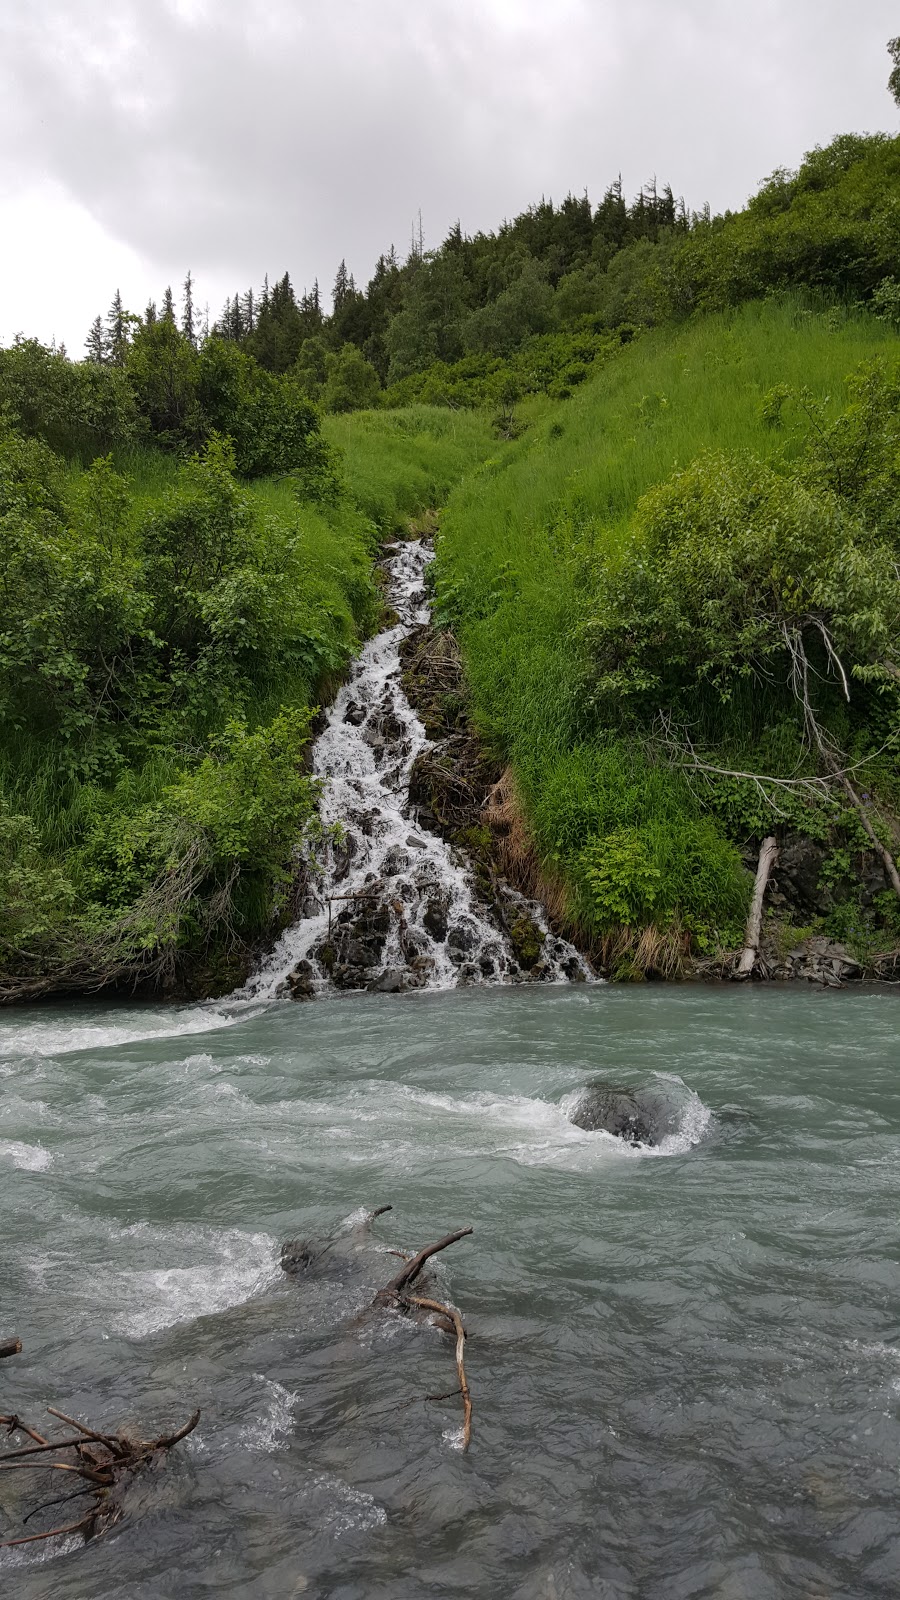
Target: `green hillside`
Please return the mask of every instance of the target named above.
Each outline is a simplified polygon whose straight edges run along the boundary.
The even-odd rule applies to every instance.
[[[849,376],[863,364],[900,357],[898,337],[875,318],[776,300],[705,318],[678,332],[658,330],[626,349],[572,400],[545,413],[523,437],[466,479],[451,497],[441,523],[438,589],[440,614],[454,623],[461,639],[478,725],[496,751],[511,763],[544,866],[564,876],[571,914],[603,940],[628,924],[635,936],[620,939],[623,951],[635,947],[647,926],[669,937],[668,949],[685,949],[685,930],[702,949],[736,941],[748,894],[748,879],[735,846],[752,842],[768,824],[757,785],[708,778],[698,783],[668,759],[653,730],[660,710],[674,714],[727,768],[788,775],[804,762],[802,726],[783,691],[784,662],[771,661],[774,683],[736,666],[718,694],[699,670],[687,696],[671,682],[646,705],[599,693],[596,616],[623,561],[652,560],[640,513],[642,496],[709,452],[766,462],[786,487],[808,463],[811,443],[837,419],[850,400]],[[814,806],[795,793],[780,802],[800,828],[856,835],[839,804]],[[862,746],[879,740],[885,703],[854,683],[849,736]],[[782,403],[771,391],[783,384],[799,397]],[[890,774],[876,766],[883,786],[889,799]]]

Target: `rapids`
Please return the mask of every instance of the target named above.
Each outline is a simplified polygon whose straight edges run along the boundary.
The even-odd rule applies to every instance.
[[[201,1427],[160,1472],[132,1489],[125,1522],[93,1544],[0,1551],[0,1593],[12,1600],[295,1600],[420,1600],[423,1595],[529,1600],[598,1596],[619,1600],[864,1600],[895,1595],[900,1571],[900,1333],[897,1216],[900,1209],[900,1109],[896,998],[892,993],[534,984],[238,1007],[49,1006],[0,1016],[0,1336],[20,1335],[25,1354],[0,1364],[0,1409],[37,1417],[48,1402],[97,1424],[160,1429],[202,1406]],[[468,1326],[467,1369],[475,1406],[471,1452],[458,1451],[459,1397],[425,1403],[453,1386],[452,1343],[437,1330],[365,1308],[397,1266],[387,1249],[416,1247],[468,1223],[476,1232],[437,1260],[434,1289],[460,1306]],[[583,1086],[597,1076],[671,1098],[675,1129],[652,1151],[576,1127],[569,1116]],[[287,1279],[278,1266],[284,1239],[338,1234],[327,1273]],[[0,1538],[18,1533],[29,1494],[10,1475],[0,1481]],[[363,1250],[351,1245],[360,1208],[392,1202]]]

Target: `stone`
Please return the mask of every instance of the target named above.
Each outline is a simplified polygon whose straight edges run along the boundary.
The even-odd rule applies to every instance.
[[[434,897],[428,901],[422,920],[424,928],[434,941],[441,942],[446,941],[448,930],[448,908],[445,899]]]
[[[344,722],[354,726],[361,726],[365,719],[366,715],[365,707],[360,706],[357,702],[351,700],[348,704],[344,714]]]
[[[375,993],[398,993],[403,991],[406,986],[407,978],[405,970],[401,968],[388,968],[382,974],[368,985],[369,991]]]
[[[465,922],[460,922],[451,927],[447,935],[448,948],[452,951],[458,951],[464,954],[470,954],[476,949],[478,942],[478,937],[475,929]]]
[[[382,874],[386,877],[393,877],[407,870],[411,864],[411,857],[399,846],[395,846],[386,853],[381,865]]]
[[[604,1131],[628,1144],[656,1146],[667,1133],[674,1131],[677,1121],[673,1106],[667,1104],[664,1092],[654,1089],[630,1089],[601,1081],[587,1084],[570,1112],[570,1120],[577,1126],[589,1132]]]

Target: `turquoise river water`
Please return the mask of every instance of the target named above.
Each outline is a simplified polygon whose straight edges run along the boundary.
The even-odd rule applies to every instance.
[[[25,1353],[0,1365],[0,1409],[40,1420],[48,1403],[101,1425],[158,1434],[202,1406],[199,1430],[128,1494],[128,1516],[103,1539],[0,1551],[0,1593],[11,1600],[294,1600],[418,1600],[424,1596],[535,1600],[598,1596],[619,1600],[867,1600],[900,1590],[900,1062],[897,997],[890,993],[536,986],[184,1010],[101,1005],[7,1012],[0,1022],[0,1336],[20,1335]],[[460,1398],[426,1401],[455,1384],[452,1341],[435,1327],[371,1308],[372,1293],[398,1270],[391,1248],[413,1249],[467,1224],[475,1233],[439,1258],[429,1283],[464,1313],[475,1428],[469,1453],[459,1450]],[[569,1121],[574,1090],[598,1075],[623,1085],[663,1084],[678,1106],[678,1128],[657,1151],[630,1148]],[[279,1270],[280,1243],[297,1235],[336,1240],[314,1270],[294,1279]],[[0,1538],[14,1537],[38,1487],[21,1474],[0,1483]],[[364,1209],[391,1203],[369,1233],[357,1225]]]

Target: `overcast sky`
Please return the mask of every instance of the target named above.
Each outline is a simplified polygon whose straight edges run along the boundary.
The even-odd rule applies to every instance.
[[[898,114],[887,92],[887,39],[900,31],[898,0],[265,0],[0,0],[0,342],[21,330],[49,341],[54,335],[80,356],[88,324],[117,288],[135,311],[190,269],[214,316],[226,294],[288,269],[299,291],[317,276],[327,290],[342,255],[361,284],[392,241],[406,254],[413,218],[421,207],[426,246],[436,245],[457,217],[467,232],[490,228],[538,198],[588,190],[595,199],[620,169],[631,193],[655,174],[694,206],[737,207],[775,166],[797,164],[804,151],[840,132],[898,128]]]

